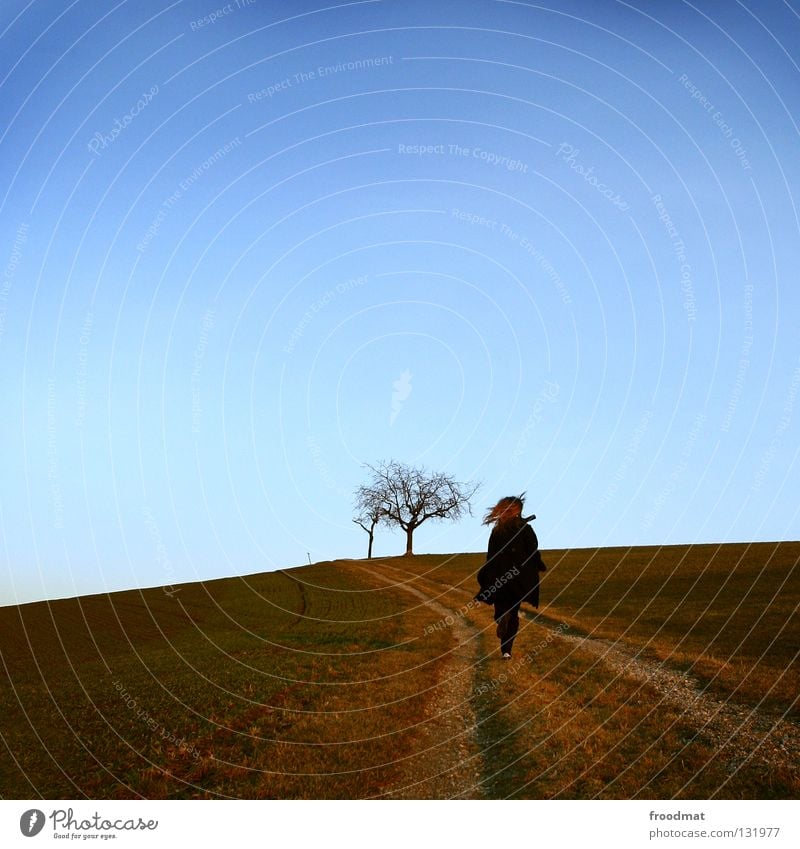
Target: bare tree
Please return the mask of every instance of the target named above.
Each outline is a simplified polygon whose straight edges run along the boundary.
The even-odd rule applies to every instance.
[[[367,533],[369,538],[367,558],[371,560],[375,528],[384,517],[384,511],[382,493],[368,486],[362,486],[357,489],[355,503],[357,514],[352,521],[358,525]]]
[[[406,555],[413,555],[413,532],[426,520],[455,520],[467,513],[471,514],[470,501],[479,487],[480,483],[460,482],[447,474],[430,472],[425,469],[390,461],[382,462],[375,466],[366,465],[373,477],[371,483],[360,489],[369,491],[375,501],[380,503],[381,512],[378,521],[397,525],[406,532]]]

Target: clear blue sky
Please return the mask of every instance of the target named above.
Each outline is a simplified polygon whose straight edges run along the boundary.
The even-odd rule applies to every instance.
[[[351,522],[353,489],[364,480],[363,463],[392,458],[483,482],[472,519],[420,528],[417,552],[481,551],[487,538],[479,517],[498,497],[526,490],[543,548],[793,539],[800,537],[800,340],[799,239],[800,2],[784,2],[457,2],[119,2],[4,2],[0,12],[0,358],[2,362],[0,517],[0,604],[241,574],[366,553],[366,535]],[[402,537],[383,530],[375,553],[401,554]]]

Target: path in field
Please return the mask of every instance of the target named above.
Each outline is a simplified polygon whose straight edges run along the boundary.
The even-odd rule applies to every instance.
[[[636,651],[623,643],[580,636],[568,635],[561,638],[595,656],[615,673],[649,685],[661,695],[663,702],[680,707],[686,719],[718,748],[722,757],[734,768],[749,762],[755,764],[762,763],[772,768],[779,767],[797,773],[800,753],[800,728],[795,722],[765,713],[757,708],[719,700],[703,691],[698,681],[686,673],[640,657]],[[531,617],[541,624],[542,617]]]
[[[421,747],[414,755],[396,763],[404,771],[400,786],[381,797],[396,799],[478,799],[484,797],[481,784],[483,767],[482,753],[476,734],[476,718],[471,705],[471,697],[474,691],[473,671],[476,661],[477,643],[475,638],[479,632],[463,619],[456,617],[451,630],[456,646],[444,657],[445,663],[428,710],[428,718],[419,727]],[[394,588],[412,594],[441,618],[452,616],[452,611],[421,590],[406,583],[415,577],[382,564],[379,571],[352,564],[373,576],[384,580]]]
[[[542,614],[531,614],[523,610],[520,617],[551,631],[555,638],[574,644],[575,650],[589,653],[619,676],[630,678],[650,686],[660,694],[664,703],[682,708],[684,719],[715,746],[733,771],[747,764],[762,764],[772,768],[782,768],[796,775],[800,769],[800,725],[793,721],[730,701],[721,701],[703,691],[698,681],[686,673],[641,657],[636,649],[624,643],[565,633],[558,620]],[[471,599],[472,593],[429,578],[422,578],[399,569],[391,569],[399,576],[441,586]],[[457,623],[465,620],[454,616]]]

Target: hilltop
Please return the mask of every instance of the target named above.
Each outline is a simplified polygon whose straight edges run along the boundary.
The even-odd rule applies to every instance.
[[[171,595],[157,588],[0,608],[0,652],[6,673],[0,693],[0,730],[10,755],[0,764],[0,795],[4,798],[207,798],[450,798],[795,798],[800,787],[797,769],[799,676],[797,654],[800,543],[547,551],[540,612],[528,609],[511,663],[499,660],[490,609],[471,601],[482,553],[338,561],[175,587]]]

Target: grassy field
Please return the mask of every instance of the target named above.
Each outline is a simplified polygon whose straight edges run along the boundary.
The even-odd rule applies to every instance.
[[[615,673],[555,631],[617,641],[664,666],[689,672],[714,698],[760,710],[767,717],[798,719],[798,616],[800,543],[546,552],[541,614],[525,619],[512,664],[499,661],[489,608],[469,604],[482,555],[439,555],[323,563],[299,569],[181,586],[172,597],[157,589],[0,608],[0,732],[5,750],[0,761],[0,797],[65,798],[368,798],[396,793],[427,770],[433,777],[420,786],[420,796],[456,795],[435,767],[457,745],[475,777],[473,795],[496,798],[790,798],[800,791],[796,770],[734,753],[640,681]],[[435,740],[443,696],[457,676],[465,699],[451,709],[474,718],[456,737]]]
[[[569,624],[592,637],[623,640],[645,650],[646,655],[673,663],[707,682],[711,690],[749,704],[759,704],[800,718],[798,699],[800,689],[800,542],[565,550],[549,550],[544,557],[549,569],[544,577],[541,612]],[[484,554],[448,557],[432,556],[414,558],[413,572],[445,584],[471,589]]]

